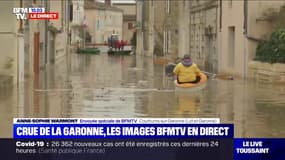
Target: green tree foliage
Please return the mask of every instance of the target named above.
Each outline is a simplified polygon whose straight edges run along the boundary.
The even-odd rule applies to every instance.
[[[256,52],[256,56],[255,60],[272,63],[285,63],[285,6],[281,6],[279,12],[276,12],[276,11],[272,9],[267,11],[264,15],[268,21],[272,24],[275,30],[271,35],[268,40],[263,41],[259,42]]]
[[[263,41],[261,41],[258,45],[256,52],[256,56],[255,60],[272,63],[285,63],[285,27],[281,28],[280,28],[271,34],[269,40]]]

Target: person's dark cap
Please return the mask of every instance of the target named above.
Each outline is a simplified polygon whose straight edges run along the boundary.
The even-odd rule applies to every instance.
[[[183,58],[183,62],[182,60],[183,65],[187,66],[191,66],[192,64],[192,60],[189,54],[185,54]]]
[[[184,59],[191,59],[190,55],[189,54],[185,54],[183,58]]]

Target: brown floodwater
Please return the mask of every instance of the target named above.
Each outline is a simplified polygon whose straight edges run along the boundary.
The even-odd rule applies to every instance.
[[[255,82],[235,79],[233,80],[209,79],[206,88],[198,92],[189,94],[175,92],[172,79],[167,77],[164,72],[164,65],[154,64],[153,59],[136,55],[128,56],[109,56],[102,52],[100,55],[87,55],[71,54],[68,60],[64,59],[60,62],[47,68],[33,78],[27,78],[25,83],[13,88],[2,89],[0,93],[0,137],[12,137],[12,118],[17,117],[56,117],[105,118],[142,117],[146,118],[150,117],[175,118],[207,117],[220,118],[222,123],[233,123],[235,127],[235,137],[285,137],[285,85],[259,84]]]

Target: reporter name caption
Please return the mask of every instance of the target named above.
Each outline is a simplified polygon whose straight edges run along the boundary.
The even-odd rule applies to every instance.
[[[60,122],[52,123],[30,123],[18,121],[14,121],[14,138],[78,138],[82,137],[83,138],[113,138],[125,138],[138,138],[143,137],[141,138],[159,137],[163,138],[167,137],[178,138],[183,138],[193,137],[198,138],[207,136],[214,137],[233,138],[233,124],[183,124],[169,123],[161,124],[157,123],[153,124],[127,123],[117,123],[119,124],[114,123],[106,124],[90,123],[86,124],[82,123],[58,123]],[[133,119],[132,123],[133,121],[138,119]]]

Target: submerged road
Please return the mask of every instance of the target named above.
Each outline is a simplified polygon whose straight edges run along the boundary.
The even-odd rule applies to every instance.
[[[235,127],[235,137],[285,137],[285,101],[284,97],[285,86],[279,86],[259,84],[250,81],[236,80],[231,81],[216,79],[210,79],[205,89],[200,92],[192,94],[183,94],[175,93],[172,80],[165,75],[164,70],[165,66],[154,64],[152,58],[145,58],[137,55],[127,56],[108,56],[105,52],[98,55],[87,55],[71,54],[70,60],[64,60],[43,70],[35,79],[27,79],[23,87],[18,91],[16,87],[5,90],[0,92],[0,137],[12,137],[12,117],[44,117],[97,118],[152,117],[186,118],[199,117],[211,117],[220,118],[222,123],[234,123]]]

